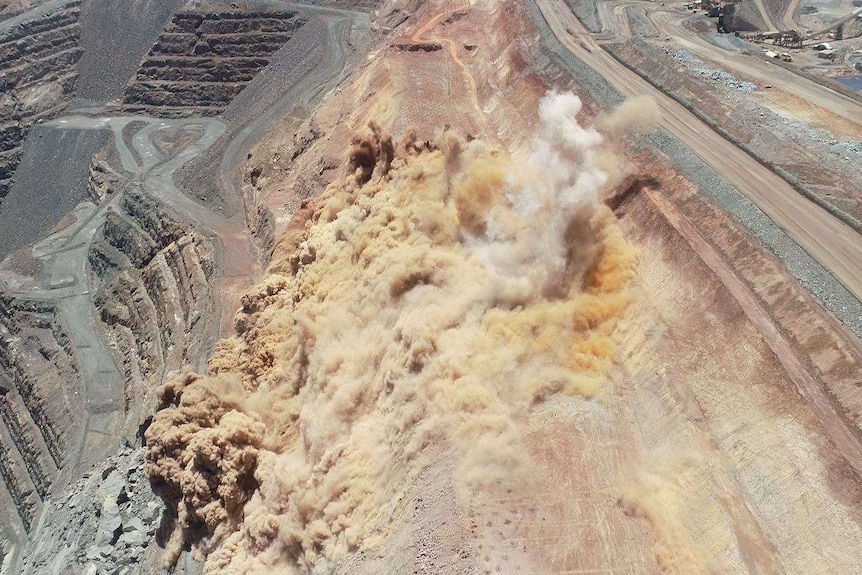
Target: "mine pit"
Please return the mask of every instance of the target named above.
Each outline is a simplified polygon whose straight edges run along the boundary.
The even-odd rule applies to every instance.
[[[0,82],[0,135],[0,203],[12,187],[13,175],[23,155],[22,144],[28,126],[33,122],[54,112],[65,104],[74,87],[77,76],[75,65],[81,56],[79,17],[81,0],[71,0],[61,3],[53,10],[0,32],[0,66],[3,72]],[[40,87],[41,97],[26,98],[27,91],[36,86]],[[57,90],[45,90],[44,86],[56,86]],[[18,104],[22,99],[26,105]]]
[[[862,573],[862,259],[861,100],[842,81],[859,76],[862,23],[856,0],[743,1],[515,0],[0,0],[0,575],[284,574],[644,573]]]
[[[0,438],[0,475],[11,488],[9,509],[16,509],[21,526],[26,530],[30,529],[52,484],[68,453],[80,436],[76,426],[83,409],[80,402],[77,360],[68,345],[68,339],[51,303],[29,302],[2,297],[0,301],[0,367],[0,416],[5,426]],[[59,373],[74,383],[60,393],[52,392],[50,381]]]

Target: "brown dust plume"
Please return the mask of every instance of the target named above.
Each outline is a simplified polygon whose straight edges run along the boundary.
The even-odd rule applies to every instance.
[[[614,354],[609,333],[625,306],[635,260],[610,211],[596,200],[608,176],[597,168],[601,135],[576,123],[581,103],[574,94],[549,94],[540,105],[541,132],[528,152],[509,154],[444,133],[436,146],[421,146],[409,138],[397,146],[378,129],[354,142],[350,157],[355,173],[298,212],[288,232],[275,247],[268,276],[244,299],[235,336],[220,343],[209,363],[209,375],[182,374],[160,389],[159,410],[146,435],[149,447],[145,473],[176,516],[165,562],[171,564],[186,545],[205,558],[208,573],[307,572],[325,567],[354,550],[373,547],[385,538],[400,499],[416,476],[435,458],[452,451],[457,458],[456,480],[465,501],[477,500],[499,488],[529,484],[532,469],[521,443],[521,424],[535,407],[559,394],[589,397],[600,391],[604,369]]]

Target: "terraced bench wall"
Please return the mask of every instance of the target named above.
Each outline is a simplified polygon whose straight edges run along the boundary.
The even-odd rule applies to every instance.
[[[35,120],[49,115],[64,106],[74,87],[77,76],[75,67],[82,54],[79,22],[80,0],[69,0],[55,10],[12,27],[0,34],[0,92],[3,96],[0,100],[0,203],[9,192],[14,174],[21,160],[23,142],[29,125]],[[38,92],[33,90],[38,85]]]
[[[124,109],[131,111],[163,116],[214,115],[220,114],[245,87],[270,61],[274,53],[280,49],[305,22],[294,12],[247,11],[199,12],[187,11],[177,13],[150,50],[127,89],[124,98]]]

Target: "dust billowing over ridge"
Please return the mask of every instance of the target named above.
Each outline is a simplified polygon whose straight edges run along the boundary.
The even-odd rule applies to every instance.
[[[147,476],[177,517],[165,560],[171,564],[185,544],[206,557],[208,572],[306,572],[382,540],[412,479],[445,451],[455,453],[457,483],[466,502],[532,481],[530,463],[521,443],[520,426],[535,407],[557,395],[594,396],[601,387],[603,372],[614,352],[609,336],[615,321],[627,304],[626,287],[634,268],[634,254],[624,240],[611,212],[596,200],[609,175],[599,169],[601,135],[576,123],[581,104],[573,94],[548,94],[540,106],[541,131],[528,154],[509,154],[444,133],[432,147],[407,138],[397,147],[379,130],[354,142],[350,161],[356,173],[298,212],[288,232],[275,247],[268,277],[244,299],[235,336],[220,343],[209,364],[211,375],[188,373],[169,381],[159,392],[160,409],[148,431]]]

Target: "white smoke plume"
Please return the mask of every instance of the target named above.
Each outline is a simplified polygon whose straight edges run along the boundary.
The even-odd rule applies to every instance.
[[[589,259],[591,253],[571,253],[592,250],[593,244],[586,236],[573,243],[567,234],[587,233],[586,221],[596,208],[598,192],[607,180],[607,175],[593,165],[594,152],[603,139],[594,129],[581,127],[576,118],[581,110],[581,101],[572,93],[551,93],[541,101],[539,109],[541,132],[534,142],[533,148],[521,166],[507,174],[502,205],[495,206],[487,212],[483,235],[467,240],[473,252],[500,287],[501,294],[519,303],[540,293],[546,295],[565,293],[567,284],[582,277],[570,277],[573,273],[580,276],[586,269],[579,256]]]

